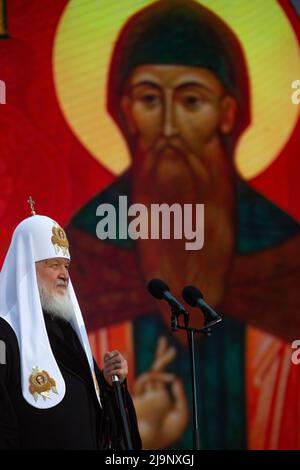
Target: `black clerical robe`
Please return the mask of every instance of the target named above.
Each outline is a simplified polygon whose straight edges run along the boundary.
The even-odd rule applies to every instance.
[[[54,319],[45,313],[45,322],[51,347],[65,382],[66,390],[64,398],[57,406],[47,409],[39,409],[32,406],[23,398],[21,387],[20,362],[19,350],[16,336],[12,328],[4,319],[0,318],[0,339],[5,343],[6,357],[5,364],[0,364],[0,449],[125,449],[121,420],[113,389],[105,380],[96,363],[95,370],[100,389],[102,410],[99,405],[95,394],[93,381],[86,356],[77,335],[69,323],[62,320]],[[132,401],[125,384],[121,385],[128,417],[134,449],[139,449],[141,445],[136,416]],[[31,334],[34,335],[34,326]]]

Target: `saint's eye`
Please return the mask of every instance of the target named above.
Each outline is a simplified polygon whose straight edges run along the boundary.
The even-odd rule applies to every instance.
[[[182,97],[182,99],[183,105],[188,109],[194,110],[192,109],[197,109],[203,104],[204,100],[201,96],[194,94],[187,94]]]
[[[150,108],[155,106],[160,103],[160,98],[158,94],[153,92],[147,92],[149,93],[145,93],[140,96],[139,99],[143,104]]]

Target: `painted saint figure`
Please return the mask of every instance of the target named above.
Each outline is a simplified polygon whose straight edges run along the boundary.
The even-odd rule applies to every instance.
[[[145,372],[149,354],[142,349],[148,346],[153,354],[158,336],[166,336],[178,352],[170,366],[185,384],[189,384],[188,356],[183,337],[170,335],[168,305],[151,303],[145,288],[151,278],[158,277],[170,285],[175,296],[180,297],[183,286],[190,284],[200,287],[208,303],[225,314],[224,323],[212,337],[200,344],[199,400],[203,448],[246,448],[246,411],[244,350],[245,346],[245,322],[288,340],[300,326],[298,313],[299,301],[297,287],[300,275],[299,256],[299,226],[293,219],[255,191],[237,175],[234,164],[234,153],[238,140],[251,121],[251,101],[247,64],[241,44],[232,30],[210,10],[191,0],[157,1],[132,16],[122,28],[113,50],[108,79],[108,111],[125,138],[132,160],[131,168],[111,185],[99,194],[74,216],[68,228],[68,235],[76,252],[76,261],[72,274],[81,287],[81,301],[84,305],[90,330],[129,319],[133,321],[137,368],[137,372]],[[97,224],[96,210],[100,203],[108,202],[116,206],[120,195],[127,195],[131,203],[141,203],[150,208],[151,204],[205,204],[204,249],[191,253],[184,248],[185,240],[120,240],[101,242],[96,237],[95,228]],[[183,418],[173,442],[179,439],[185,428]],[[180,445],[187,446],[189,433],[188,429]],[[99,312],[109,311],[105,324]],[[221,425],[222,435],[215,432]],[[182,415],[185,410],[182,396]],[[86,269],[92,262],[93,270]]]

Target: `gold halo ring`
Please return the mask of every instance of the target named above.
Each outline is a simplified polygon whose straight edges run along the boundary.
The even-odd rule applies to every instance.
[[[107,0],[72,0],[67,5],[61,17],[56,32],[53,55],[54,81],[59,102],[65,118],[73,132],[84,146],[97,160],[114,174],[118,175],[128,167],[130,159],[126,145],[122,136],[106,111],[106,79],[113,46],[119,31],[129,17],[142,8],[152,3],[145,0],[122,0],[122,7],[119,1]],[[298,119],[300,107],[291,103],[291,82],[300,77],[300,62],[297,38],[281,6],[273,0],[241,0],[234,2],[219,0],[201,0],[201,4],[209,8],[223,19],[235,32],[245,51],[251,86],[252,123],[242,137],[236,150],[236,168],[245,179],[251,179],[263,171],[275,160],[290,137]]]

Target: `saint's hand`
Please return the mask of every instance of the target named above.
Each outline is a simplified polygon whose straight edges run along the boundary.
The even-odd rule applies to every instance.
[[[122,355],[118,350],[113,350],[112,352],[108,352],[104,355],[104,359],[103,374],[107,382],[112,386],[112,375],[118,375],[120,382],[123,382],[126,378],[128,374],[128,366],[127,362]]]
[[[136,380],[133,399],[137,414],[139,427],[144,449],[149,449],[166,448],[180,438],[188,422],[188,406],[182,382],[173,374],[168,373],[163,371],[166,367],[174,358],[176,354],[175,348],[169,346],[165,337],[159,338],[155,359],[149,372],[144,373]]]

